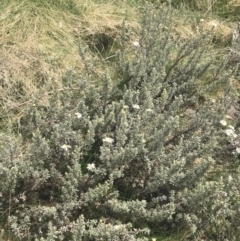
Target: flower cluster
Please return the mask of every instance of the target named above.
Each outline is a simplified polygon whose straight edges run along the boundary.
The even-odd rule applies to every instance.
[[[231,144],[235,146],[238,144],[238,140],[237,142],[236,139],[238,136],[235,131],[235,127],[232,125],[228,125],[227,121],[223,119],[220,122],[221,125],[225,127],[227,127],[224,131],[224,132],[230,139]],[[236,147],[235,153],[240,154],[240,147]]]
[[[237,136],[237,134],[235,132],[235,127],[231,125],[228,125],[227,121],[223,119],[220,121],[220,123],[221,125],[225,127],[226,127],[228,128],[224,130],[224,133],[228,136],[234,138],[238,137]]]

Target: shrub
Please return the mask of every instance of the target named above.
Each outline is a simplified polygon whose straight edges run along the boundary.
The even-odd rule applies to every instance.
[[[108,72],[100,79],[93,71],[82,76],[76,83],[70,79],[62,89],[55,88],[42,90],[31,103],[20,124],[20,134],[11,131],[1,135],[0,161],[1,210],[5,213],[3,221],[7,223],[13,234],[24,240],[146,240],[150,231],[172,228],[187,229],[189,239],[199,240],[205,236],[219,240],[237,238],[236,233],[230,231],[235,229],[239,191],[237,186],[238,180],[224,182],[230,177],[217,178],[210,173],[216,166],[217,149],[222,133],[219,122],[231,104],[234,94],[230,77],[231,73],[225,69],[224,61],[218,64],[211,56],[212,50],[208,45],[211,35],[202,33],[186,42],[174,33],[174,26],[171,26],[171,10],[162,6],[157,9],[148,8],[144,14],[141,32],[130,53],[125,50],[124,30],[122,48],[119,52],[114,82]],[[41,106],[38,102],[42,92],[49,95],[49,105]],[[215,100],[209,97],[213,89],[217,94]],[[86,62],[87,66],[95,66]]]

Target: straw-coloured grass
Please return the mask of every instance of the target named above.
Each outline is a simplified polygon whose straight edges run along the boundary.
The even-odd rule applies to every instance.
[[[1,94],[0,101],[0,119],[12,110],[19,113],[31,97],[35,95],[37,91],[45,85],[50,85],[57,82],[60,89],[62,85],[62,78],[69,69],[79,74],[83,69],[83,62],[79,54],[79,42],[90,47],[90,58],[97,51],[100,58],[103,51],[112,49],[115,43],[119,40],[121,32],[121,25],[124,18],[131,18],[131,23],[127,21],[128,27],[133,29],[137,27],[137,23],[133,21],[134,17],[134,12],[126,15],[125,4],[120,6],[106,1],[98,5],[92,1],[75,1],[77,0],[66,1],[56,0],[52,1],[42,0],[44,1],[24,0],[22,1],[9,1],[3,2],[0,8],[1,13],[0,18],[0,87]]]
[[[190,15],[186,22],[186,19],[176,18],[176,24],[175,29],[183,38],[187,39],[192,37],[202,32],[208,31],[208,32],[212,31],[213,43],[220,45],[222,47],[229,45],[231,41],[233,31],[235,26],[230,26],[230,24],[219,19],[213,16],[211,17],[204,18],[203,14],[198,16],[191,16]]]

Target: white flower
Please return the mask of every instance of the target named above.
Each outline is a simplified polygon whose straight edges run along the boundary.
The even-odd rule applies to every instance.
[[[237,149],[236,147],[236,151],[239,155],[240,153],[240,147],[238,147]]]
[[[82,118],[82,114],[78,112],[75,113],[75,114],[78,119],[81,119]]]
[[[135,104],[131,106],[135,109],[140,109],[140,106],[137,104]]]
[[[222,126],[226,126],[227,124],[226,120],[221,120],[220,123]]]
[[[234,126],[230,125],[228,125],[228,128],[234,130]]]
[[[228,181],[229,183],[232,182],[233,178],[230,174],[228,177]]]
[[[128,109],[130,107],[126,105],[125,106],[124,104],[123,109]]]
[[[140,45],[138,41],[134,41],[136,42],[133,42],[133,45],[136,47],[140,47]]]
[[[95,164],[93,163],[89,164],[87,164],[87,169],[90,171],[94,171],[96,168]]]
[[[125,226],[122,225],[114,225],[113,228],[115,230],[119,230],[123,227]]]
[[[235,133],[234,132],[232,136],[235,138],[237,138],[238,135]]]
[[[103,139],[103,142],[106,142],[112,144],[114,141],[115,140],[109,137],[107,137]]]
[[[70,150],[71,146],[69,145],[63,144],[65,145],[63,145],[60,147],[66,151],[68,151],[69,148]]]
[[[235,135],[234,130],[230,129],[228,129],[224,131],[226,135],[231,136],[235,137],[234,136],[234,133]]]

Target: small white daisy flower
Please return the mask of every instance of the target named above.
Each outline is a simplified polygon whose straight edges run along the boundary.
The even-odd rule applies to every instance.
[[[140,47],[140,45],[138,41],[134,41],[136,42],[133,42],[133,45],[136,47]]]
[[[146,109],[146,112],[153,112],[153,110],[151,109]]]
[[[227,124],[226,120],[221,120],[220,123],[222,126],[226,126]]]
[[[131,106],[135,109],[140,109],[140,106],[137,104],[135,104]]]
[[[228,129],[224,131],[227,136],[233,136],[235,134],[234,131],[235,130],[229,129]]]
[[[87,169],[90,171],[94,171],[96,168],[95,164],[93,163],[89,164],[87,164]]]
[[[107,137],[103,139],[103,142],[106,142],[112,144],[114,141],[115,140],[109,137]]]
[[[230,125],[228,125],[228,128],[234,130],[235,129],[234,126]]]
[[[78,112],[75,113],[75,114],[78,119],[81,119],[82,118],[82,114]]]
[[[115,230],[120,230],[122,227],[122,225],[114,225],[113,228]]]
[[[238,154],[240,154],[240,147],[236,148],[237,155]]]
[[[71,146],[69,145],[63,144],[65,145],[63,145],[60,147],[66,151],[68,151],[69,148],[70,150]]]
[[[229,183],[232,182],[233,178],[230,174],[228,177],[228,181]]]

